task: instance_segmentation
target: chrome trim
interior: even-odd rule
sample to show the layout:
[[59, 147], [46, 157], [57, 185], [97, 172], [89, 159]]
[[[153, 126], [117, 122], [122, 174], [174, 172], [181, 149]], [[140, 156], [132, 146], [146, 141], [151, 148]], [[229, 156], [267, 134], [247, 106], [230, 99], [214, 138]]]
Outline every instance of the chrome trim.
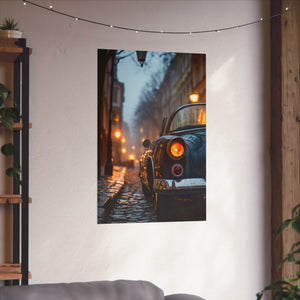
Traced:
[[170, 190], [176, 190], [193, 189], [206, 188], [206, 180], [203, 178], [187, 178], [179, 181], [178, 180], [170, 179], [154, 179], [154, 183], [153, 187], [155, 191]]

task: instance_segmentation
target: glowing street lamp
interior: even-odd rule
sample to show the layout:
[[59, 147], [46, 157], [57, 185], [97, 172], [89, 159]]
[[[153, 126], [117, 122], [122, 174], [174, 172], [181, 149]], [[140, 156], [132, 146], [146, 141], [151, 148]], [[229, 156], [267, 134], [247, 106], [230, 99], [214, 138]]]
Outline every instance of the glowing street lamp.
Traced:
[[120, 138], [121, 136], [121, 131], [120, 130], [116, 130], [114, 134], [116, 138]]
[[194, 103], [197, 102], [198, 102], [199, 98], [199, 94], [195, 93], [191, 93], [189, 96], [190, 101]]

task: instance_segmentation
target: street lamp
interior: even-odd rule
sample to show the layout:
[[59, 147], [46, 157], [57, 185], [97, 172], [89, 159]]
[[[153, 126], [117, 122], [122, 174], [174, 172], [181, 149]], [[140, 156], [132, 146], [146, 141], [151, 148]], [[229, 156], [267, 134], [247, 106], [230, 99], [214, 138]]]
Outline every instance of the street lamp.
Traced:
[[120, 130], [116, 130], [114, 134], [117, 139], [121, 137], [121, 131]]
[[137, 55], [137, 58], [141, 66], [142, 67], [143, 67], [146, 57], [147, 51], [136, 51]]
[[197, 102], [198, 102], [199, 98], [199, 94], [195, 93], [191, 93], [189, 96], [190, 101], [194, 103]]

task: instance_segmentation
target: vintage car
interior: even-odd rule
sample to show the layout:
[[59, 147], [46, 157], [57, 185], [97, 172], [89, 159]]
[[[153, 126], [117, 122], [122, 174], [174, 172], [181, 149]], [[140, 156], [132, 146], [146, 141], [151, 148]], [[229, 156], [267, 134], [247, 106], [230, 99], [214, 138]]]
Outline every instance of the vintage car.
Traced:
[[197, 103], [184, 105], [177, 109], [169, 118], [164, 120], [161, 136], [152, 142], [148, 139], [144, 140], [143, 144], [146, 150], [140, 157], [140, 176], [143, 192], [147, 199], [153, 199], [159, 220], [171, 220], [176, 215], [176, 219], [202, 220], [206, 219], [206, 105]]

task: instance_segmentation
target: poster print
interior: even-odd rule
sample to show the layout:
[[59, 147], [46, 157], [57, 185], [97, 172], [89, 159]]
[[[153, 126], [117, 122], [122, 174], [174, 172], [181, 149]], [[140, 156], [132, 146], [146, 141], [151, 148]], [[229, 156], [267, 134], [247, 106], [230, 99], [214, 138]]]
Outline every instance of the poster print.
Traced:
[[129, 223], [187, 221], [206, 221], [206, 66], [206, 58], [203, 54], [118, 50], [98, 49], [98, 172], [97, 223]]

